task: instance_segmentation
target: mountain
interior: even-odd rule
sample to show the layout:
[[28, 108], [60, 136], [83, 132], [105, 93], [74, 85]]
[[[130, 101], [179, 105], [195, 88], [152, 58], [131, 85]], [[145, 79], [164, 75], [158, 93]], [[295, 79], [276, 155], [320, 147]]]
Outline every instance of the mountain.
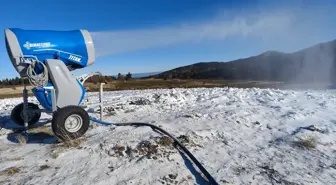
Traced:
[[336, 82], [336, 40], [318, 44], [293, 53], [286, 53], [274, 51], [268, 51], [256, 56], [236, 60], [227, 62], [203, 62], [177, 68], [152, 76], [155, 78], [168, 78], [191, 79], [215, 79], [238, 80], [252, 80], [275, 81], [279, 81], [295, 83], [332, 83]]
[[135, 78], [142, 78], [154, 75], [160, 74], [162, 72], [148, 72], [146, 73], [138, 73], [132, 74], [132, 77]]
[[[132, 74], [132, 78], [144, 78], [155, 75], [162, 73], [163, 72], [149, 72], [145, 73], [136, 73]], [[119, 76], [117, 75], [111, 75], [116, 78]], [[125, 76], [128, 74], [122, 74]]]

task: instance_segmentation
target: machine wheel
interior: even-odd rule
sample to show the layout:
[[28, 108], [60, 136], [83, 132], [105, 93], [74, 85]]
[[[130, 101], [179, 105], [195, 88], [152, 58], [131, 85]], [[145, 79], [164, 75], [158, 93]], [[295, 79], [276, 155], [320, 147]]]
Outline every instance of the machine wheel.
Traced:
[[52, 130], [56, 137], [62, 141], [65, 142], [63, 141], [73, 140], [78, 138], [85, 134], [88, 129], [90, 123], [90, 119], [88, 113], [82, 108], [78, 106], [67, 106], [58, 110], [53, 114], [52, 125]]
[[[12, 109], [11, 116], [11, 118], [17, 125], [24, 126], [24, 122], [23, 109], [24, 104], [22, 103], [17, 105]], [[28, 112], [28, 126], [31, 126], [38, 122], [41, 116], [41, 112]], [[35, 110], [39, 110], [39, 106], [33, 103], [28, 103], [28, 109]]]

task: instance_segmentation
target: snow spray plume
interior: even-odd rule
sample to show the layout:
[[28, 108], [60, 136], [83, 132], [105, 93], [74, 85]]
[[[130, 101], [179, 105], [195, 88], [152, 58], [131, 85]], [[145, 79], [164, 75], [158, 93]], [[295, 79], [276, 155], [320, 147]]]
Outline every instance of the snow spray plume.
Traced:
[[[234, 13], [240, 16], [226, 16], [230, 19], [223, 19], [222, 15], [210, 21], [190, 24], [182, 24], [171, 26], [146, 29], [115, 31], [108, 31], [90, 32], [94, 41], [96, 50], [96, 56], [99, 57], [111, 55], [150, 48], [155, 48], [182, 43], [188, 43], [190, 44], [208, 40], [217, 41], [224, 40], [231, 37], [236, 37], [240, 39], [245, 37], [249, 39], [257, 37], [258, 43], [255, 44], [262, 49], [258, 54], [268, 50], [290, 53], [299, 49], [316, 44], [324, 40], [331, 40], [325, 35], [325, 30], [331, 22], [334, 22], [333, 16], [324, 12], [336, 12], [336, 11], [327, 11], [336, 9], [325, 5], [317, 4], [310, 8], [303, 6], [306, 1], [295, 4], [290, 0], [288, 4], [280, 6], [272, 10], [264, 7], [250, 12]], [[280, 72], [279, 77], [285, 78], [286, 84], [311, 83], [319, 83], [332, 82], [334, 72], [330, 70], [334, 68], [335, 57], [333, 48], [316, 48], [308, 51], [303, 55], [293, 56], [295, 62], [295, 70], [290, 70], [291, 66], [284, 66], [284, 70]], [[271, 73], [275, 73], [271, 65], [272, 61], [268, 63], [262, 63], [259, 67]], [[245, 50], [256, 50], [254, 43], [247, 43]]]
[[[309, 88], [317, 88], [322, 89], [333, 88], [335, 81], [334, 77], [335, 72], [335, 65], [336, 61], [335, 59], [336, 45], [336, 41], [320, 44], [312, 47], [305, 50], [304, 51], [303, 55], [299, 56], [298, 55], [300, 64], [296, 75], [293, 79], [292, 83], [300, 84], [309, 84]], [[296, 85], [299, 86], [301, 85]]]
[[[335, 13], [336, 11], [335, 6], [328, 6], [328, 4], [318, 3], [318, 4], [307, 6], [305, 1], [296, 3], [287, 2], [287, 5], [282, 7], [282, 10], [291, 12], [292, 24], [288, 26], [284, 33], [278, 36], [273, 45], [276, 47], [282, 45], [283, 49], [281, 49], [284, 55], [275, 55], [273, 58], [277, 60], [277, 64], [271, 65], [272, 60], [268, 61], [269, 66], [279, 66], [277, 70], [281, 71], [279, 76], [285, 83], [284, 87], [287, 88], [304, 89], [311, 88], [326, 89], [335, 86], [336, 82], [336, 65], [335, 67], [336, 61], [335, 55], [336, 51], [336, 40], [329, 42], [325, 42], [336, 39], [327, 33], [334, 33], [334, 28], [330, 27], [330, 22], [334, 22]], [[268, 71], [275, 74], [274, 67], [273, 70], [269, 69]]]
[[288, 16], [273, 14], [274, 15], [260, 16], [246, 16], [249, 18], [234, 18], [229, 21], [226, 21], [220, 18], [207, 22], [195, 24], [182, 24], [178, 26], [165, 27], [161, 27], [150, 29], [115, 31], [111, 31], [91, 32], [91, 34], [95, 44], [97, 58], [98, 57], [110, 55], [149, 48], [155, 48], [170, 45], [186, 42], [193, 43], [208, 40], [221, 40], [233, 36], [268, 36], [275, 32], [281, 32], [288, 25], [290, 20]]

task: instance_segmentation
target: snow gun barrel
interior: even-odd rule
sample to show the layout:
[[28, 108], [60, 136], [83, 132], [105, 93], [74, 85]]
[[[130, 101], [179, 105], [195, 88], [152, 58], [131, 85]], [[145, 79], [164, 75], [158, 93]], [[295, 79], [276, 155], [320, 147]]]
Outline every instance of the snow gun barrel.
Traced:
[[26, 77], [26, 71], [31, 60], [37, 60], [44, 63], [46, 59], [57, 59], [63, 61], [69, 69], [73, 70], [86, 67], [94, 63], [95, 59], [95, 52], [93, 42], [90, 33], [86, 30], [57, 31], [45, 30], [26, 30], [15, 28], [5, 29], [5, 41], [8, 55], [14, 67], [21, 77]]

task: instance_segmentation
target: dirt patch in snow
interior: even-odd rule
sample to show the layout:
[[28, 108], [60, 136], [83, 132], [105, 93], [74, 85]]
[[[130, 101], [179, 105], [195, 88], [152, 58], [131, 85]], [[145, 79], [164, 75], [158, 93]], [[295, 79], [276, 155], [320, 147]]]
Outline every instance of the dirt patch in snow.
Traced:
[[[174, 147], [174, 141], [170, 138], [166, 136], [162, 136], [158, 137], [152, 137], [148, 140], [144, 140], [138, 143], [134, 147], [127, 143], [121, 144], [116, 144], [111, 147], [106, 143], [100, 143], [100, 149], [104, 151], [107, 154], [112, 157], [127, 157], [133, 159], [141, 160], [144, 158], [156, 160], [160, 158], [168, 158], [172, 154], [177, 153], [177, 151]], [[189, 148], [198, 147], [189, 137], [184, 135], [180, 135], [177, 139], [184, 145]]]
[[0, 172], [0, 176], [4, 176], [2, 175], [8, 176], [12, 176], [21, 172], [22, 171], [22, 167], [10, 167]]

